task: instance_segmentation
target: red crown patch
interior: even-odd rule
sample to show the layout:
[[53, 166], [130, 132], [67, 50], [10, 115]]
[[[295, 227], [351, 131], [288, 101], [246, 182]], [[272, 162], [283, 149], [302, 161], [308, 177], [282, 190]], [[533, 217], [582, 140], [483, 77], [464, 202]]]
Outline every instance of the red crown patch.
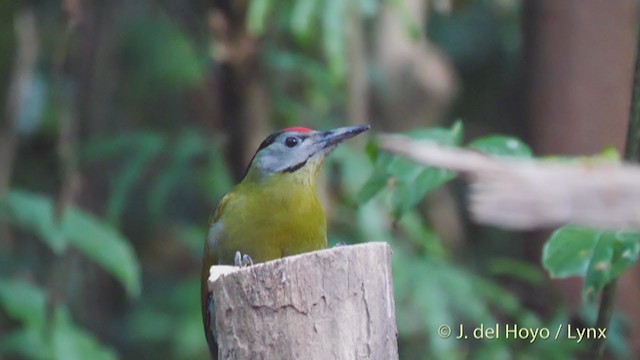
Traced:
[[281, 130], [281, 131], [286, 132], [290, 131], [303, 133], [310, 132], [313, 130], [305, 127], [289, 127]]

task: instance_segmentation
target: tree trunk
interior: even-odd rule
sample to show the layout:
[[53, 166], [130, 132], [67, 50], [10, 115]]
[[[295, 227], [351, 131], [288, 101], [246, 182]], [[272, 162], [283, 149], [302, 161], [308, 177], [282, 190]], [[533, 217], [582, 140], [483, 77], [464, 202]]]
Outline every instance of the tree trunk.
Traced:
[[[215, 305], [215, 323], [219, 348], [219, 359], [398, 359], [394, 301], [390, 262], [391, 250], [385, 243], [370, 243], [361, 245], [340, 247], [291, 257], [256, 265], [221, 276], [216, 280], [210, 279], [209, 288], [212, 292]], [[219, 267], [213, 266], [212, 273]]]
[[[613, 146], [622, 154], [629, 115], [633, 70], [636, 16], [636, 2], [631, 0], [605, 2], [597, 0], [574, 1], [530, 1], [526, 3], [525, 44], [525, 56], [528, 74], [528, 125], [530, 132], [530, 142], [538, 155], [557, 154], [570, 155], [599, 153], [606, 146]], [[639, 267], [637, 265], [624, 273], [621, 278], [619, 287], [618, 304], [630, 317], [632, 354], [640, 350], [640, 313], [634, 300], [640, 296], [639, 281]], [[556, 286], [570, 306], [576, 308], [581, 301], [580, 294], [582, 283], [576, 279], [555, 281]], [[548, 233], [536, 235], [529, 252], [536, 262], [539, 257], [542, 245]]]

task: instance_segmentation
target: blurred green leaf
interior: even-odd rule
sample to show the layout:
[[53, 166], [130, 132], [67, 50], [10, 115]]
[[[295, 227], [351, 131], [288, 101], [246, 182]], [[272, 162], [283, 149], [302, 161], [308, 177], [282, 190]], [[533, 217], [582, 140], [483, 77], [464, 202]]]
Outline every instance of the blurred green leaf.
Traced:
[[608, 163], [614, 164], [619, 163], [621, 159], [620, 155], [616, 149], [612, 147], [606, 146], [602, 152], [593, 155], [585, 156], [562, 156], [556, 155], [546, 156], [542, 157], [542, 159], [559, 163], [578, 163], [586, 165]]
[[117, 359], [118, 357], [113, 350], [102, 345], [85, 330], [78, 327], [73, 323], [67, 310], [65, 307], [61, 306], [55, 310], [53, 331], [52, 336], [52, 356], [54, 359], [75, 360], [87, 360], [85, 359], [106, 360]]
[[37, 287], [26, 281], [15, 279], [10, 279], [0, 278], [0, 304], [8, 316], [29, 326], [40, 327], [44, 325], [45, 319], [46, 294]]
[[416, 205], [430, 192], [444, 184], [455, 177], [455, 173], [439, 168], [428, 168], [423, 170], [416, 176], [410, 179], [399, 179], [395, 184], [392, 200], [394, 215], [399, 218], [407, 211]]
[[112, 136], [94, 138], [87, 141], [82, 148], [81, 154], [84, 163], [90, 163], [128, 153], [138, 137], [137, 133], [126, 133], [116, 137]]
[[203, 79], [207, 57], [197, 52], [192, 39], [169, 17], [154, 15], [150, 12], [147, 18], [140, 19], [133, 21], [125, 33], [124, 44], [124, 62], [127, 66], [125, 77], [127, 81], [127, 90], [136, 95], [145, 99], [153, 98], [160, 92], [169, 92], [195, 85]]
[[249, 3], [249, 7], [247, 11], [247, 28], [249, 32], [253, 35], [260, 35], [264, 33], [266, 21], [269, 14], [270, 9], [272, 5], [272, 0], [250, 0]]
[[65, 307], [60, 305], [54, 312], [50, 333], [45, 324], [46, 295], [41, 289], [25, 281], [1, 279], [0, 284], [0, 303], [10, 317], [22, 323], [23, 327], [0, 338], [0, 354], [19, 355], [34, 359], [58, 359], [62, 360], [87, 359], [117, 359], [116, 354], [110, 349], [104, 347], [95, 340], [89, 333], [73, 324]]
[[[399, 218], [408, 210], [420, 202], [425, 195], [454, 178], [455, 174], [444, 169], [429, 167], [414, 162], [404, 157], [392, 155], [385, 152], [380, 152], [375, 141], [370, 141], [367, 146], [367, 153], [375, 163], [373, 172], [358, 193], [357, 199], [360, 204], [367, 202], [389, 184], [393, 184], [393, 190], [391, 199], [394, 215]], [[452, 146], [459, 145], [463, 139], [463, 127], [461, 121], [457, 121], [449, 128], [436, 127], [409, 131], [405, 134], [414, 139], [432, 141], [443, 145]]]
[[452, 180], [456, 175], [452, 172], [444, 169], [438, 168], [427, 168], [419, 174], [415, 180], [416, 193], [416, 197], [420, 198], [425, 196], [429, 192], [441, 186], [450, 180]]
[[426, 166], [416, 163], [404, 157], [400, 156], [394, 156], [388, 164], [386, 169], [390, 176], [394, 177], [397, 181], [404, 182], [412, 182], [422, 173]]
[[493, 156], [507, 157], [528, 158], [532, 157], [532, 151], [528, 146], [518, 139], [511, 137], [496, 135], [494, 135], [477, 139], [468, 144], [468, 147]]
[[457, 120], [449, 129], [440, 127], [436, 127], [412, 130], [407, 132], [406, 135], [417, 140], [427, 140], [435, 142], [441, 145], [450, 146], [457, 146], [461, 145], [464, 135], [464, 129], [461, 121]]
[[9, 223], [35, 235], [47, 245], [49, 246], [54, 253], [61, 253], [67, 245], [66, 238], [55, 224], [53, 217], [53, 206], [51, 200], [48, 198], [22, 191], [13, 190], [6, 193], [4, 197], [0, 199], [0, 215]]
[[593, 255], [590, 261], [586, 272], [584, 290], [587, 297], [595, 296], [605, 285], [613, 279], [621, 275], [626, 269], [637, 261], [640, 253], [640, 234], [636, 233], [612, 232], [601, 232], [599, 240], [593, 251]]
[[475, 279], [477, 286], [478, 293], [485, 297], [488, 302], [494, 305], [503, 312], [511, 316], [516, 317], [523, 315], [523, 307], [516, 296], [511, 293], [492, 281], [477, 276]]
[[[444, 184], [455, 177], [455, 174], [444, 169], [429, 167], [419, 164], [400, 156], [393, 156], [387, 167], [387, 171], [395, 180], [392, 198], [392, 206], [395, 217], [399, 218], [410, 209], [416, 205], [430, 192]], [[415, 139], [433, 141], [443, 145], [452, 146], [458, 145], [462, 142], [463, 134], [462, 122], [457, 121], [449, 129], [436, 127], [425, 129], [413, 130], [407, 133], [408, 136]]]
[[120, 222], [120, 218], [127, 203], [130, 197], [130, 193], [135, 184], [136, 180], [140, 178], [144, 170], [155, 157], [162, 151], [165, 144], [165, 139], [160, 135], [152, 133], [140, 133], [135, 135], [135, 140], [128, 149], [128, 155], [124, 161], [123, 167], [117, 174], [115, 182], [113, 183], [111, 193], [106, 207], [105, 216], [111, 224], [117, 227]]
[[404, 235], [407, 241], [415, 244], [418, 249], [427, 256], [439, 259], [446, 257], [446, 251], [442, 243], [442, 241], [436, 233], [426, 225], [422, 216], [416, 212], [408, 212], [396, 222], [397, 225]]
[[620, 231], [613, 234], [614, 239], [610, 242], [614, 251], [613, 261], [611, 265], [611, 272], [612, 276], [619, 276], [629, 266], [635, 263], [638, 259], [640, 255], [640, 233], [634, 232], [626, 232]]
[[378, 158], [380, 153], [379, 144], [374, 137], [371, 137], [367, 142], [365, 146], [365, 152], [367, 155], [370, 161], [374, 162]]
[[495, 258], [490, 260], [489, 266], [489, 270], [493, 275], [500, 276], [506, 276], [522, 280], [534, 285], [542, 285], [545, 280], [544, 276], [539, 267], [527, 262], [508, 258]]
[[592, 256], [589, 262], [585, 276], [585, 285], [584, 283], [585, 295], [589, 298], [593, 298], [604, 285], [613, 278], [611, 272], [612, 264], [614, 255], [613, 242], [615, 240], [611, 234], [605, 234], [601, 233], [597, 242], [593, 250]]
[[45, 341], [45, 337], [43, 335], [43, 328], [35, 326], [26, 326], [11, 332], [0, 337], [0, 355], [6, 355], [9, 359], [13, 356], [19, 356], [19, 358], [30, 359], [37, 359], [48, 360], [52, 358], [50, 355], [50, 348]]
[[456, 267], [451, 264], [447, 264], [448, 269], [440, 274], [441, 280], [446, 286], [449, 293], [449, 305], [457, 313], [463, 314], [465, 318], [479, 324], [495, 323], [495, 319], [489, 308], [489, 303], [484, 299], [480, 299], [476, 301], [469, 301], [470, 298], [477, 295], [480, 291], [479, 287], [483, 283], [478, 280], [478, 277], [464, 269]]
[[624, 270], [637, 261], [640, 254], [640, 233], [604, 231], [569, 226], [565, 226], [557, 230], [546, 243], [543, 250], [543, 264], [553, 277], [585, 276], [584, 295], [591, 297], [598, 293], [606, 283], [619, 276]]
[[542, 259], [544, 267], [550, 273], [551, 277], [558, 278], [563, 278], [571, 276], [584, 276], [588, 265], [593, 253], [593, 249], [597, 243], [599, 237], [597, 233], [589, 229], [571, 226], [564, 226], [554, 232], [544, 245]]
[[376, 171], [374, 170], [369, 178], [365, 183], [360, 189], [356, 197], [356, 201], [361, 204], [364, 204], [376, 195], [383, 189], [385, 188], [388, 182], [390, 175], [385, 171]]
[[324, 3], [322, 31], [323, 31], [322, 42], [324, 53], [328, 61], [330, 73], [332, 78], [335, 82], [341, 82], [346, 72], [345, 48], [344, 43], [345, 30], [344, 26], [346, 18], [347, 1], [339, 0], [327, 0], [322, 3]]
[[298, 39], [300, 41], [306, 42], [310, 34], [311, 27], [319, 2], [318, 0], [299, 0], [294, 3], [291, 18], [291, 30]]
[[197, 134], [192, 132], [188, 132], [181, 135], [171, 151], [171, 158], [169, 164], [157, 178], [149, 191], [147, 205], [149, 213], [152, 219], [157, 219], [167, 207], [166, 204], [171, 191], [182, 179], [189, 178], [190, 160], [198, 154], [204, 152], [205, 148], [203, 138]]
[[416, 201], [414, 193], [415, 189], [412, 184], [404, 181], [395, 181], [391, 201], [394, 217], [399, 218], [409, 209], [416, 204], [419, 200]]
[[95, 261], [114, 276], [123, 284], [129, 295], [138, 296], [141, 289], [141, 275], [138, 261], [130, 244], [124, 237], [113, 228], [87, 213], [75, 208], [70, 208], [64, 216], [62, 229], [69, 242], [77, 248], [86, 256]]
[[[374, 163], [374, 168], [366, 181], [359, 190], [355, 200], [362, 205], [367, 202], [386, 187], [392, 175], [388, 169], [394, 158], [392, 155], [383, 152], [379, 152], [376, 145], [370, 145], [376, 149], [368, 153]], [[370, 144], [374, 144], [371, 141]]]
[[363, 16], [367, 18], [372, 17], [378, 14], [378, 11], [380, 7], [380, 1], [378, 0], [357, 0], [358, 4]]
[[599, 158], [603, 160], [606, 160], [619, 161], [621, 158], [620, 154], [616, 148], [612, 146], [605, 146], [601, 153], [594, 156], [594, 157]]
[[48, 244], [52, 243], [51, 237], [66, 239], [69, 244], [77, 248], [88, 257], [95, 261], [121, 281], [130, 295], [138, 295], [140, 291], [140, 269], [132, 247], [122, 235], [96, 218], [74, 207], [69, 208], [62, 217], [62, 222], [59, 228], [54, 227], [52, 199], [44, 196], [18, 190], [10, 190], [0, 202], [0, 214], [8, 218], [10, 223], [26, 231], [33, 232]]
[[207, 164], [203, 170], [199, 180], [199, 186], [205, 193], [208, 200], [215, 203], [221, 199], [224, 195], [233, 185], [233, 181], [229, 171], [223, 158], [223, 154], [216, 144], [212, 144], [207, 150], [208, 156]]

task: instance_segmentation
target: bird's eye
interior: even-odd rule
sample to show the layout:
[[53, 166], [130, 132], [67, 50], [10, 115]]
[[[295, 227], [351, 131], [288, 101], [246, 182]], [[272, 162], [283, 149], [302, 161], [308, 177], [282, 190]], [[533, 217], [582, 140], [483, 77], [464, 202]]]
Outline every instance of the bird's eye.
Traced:
[[296, 137], [287, 137], [285, 140], [285, 145], [290, 148], [292, 148], [299, 144], [299, 139]]

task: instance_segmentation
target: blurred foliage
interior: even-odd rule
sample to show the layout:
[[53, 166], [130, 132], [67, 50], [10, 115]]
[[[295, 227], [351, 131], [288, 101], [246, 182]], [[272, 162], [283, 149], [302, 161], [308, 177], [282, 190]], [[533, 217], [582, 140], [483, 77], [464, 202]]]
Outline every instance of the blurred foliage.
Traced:
[[[430, 167], [419, 167], [405, 158], [379, 153], [374, 144], [369, 144], [368, 151], [370, 156], [374, 158], [374, 170], [368, 181], [364, 184], [358, 196], [360, 202], [366, 202], [393, 179], [392, 206], [395, 216], [399, 217], [422, 200], [426, 194], [452, 179], [454, 175], [450, 172], [442, 169]], [[423, 130], [417, 130], [407, 133], [411, 138], [434, 141], [446, 145], [459, 145], [462, 139], [462, 125], [458, 122], [450, 129], [435, 128]]]
[[122, 44], [123, 60], [127, 65], [124, 70], [124, 75], [129, 85], [126, 89], [128, 96], [133, 96], [142, 101], [168, 91], [178, 91], [189, 88], [199, 83], [205, 74], [206, 57], [197, 50], [192, 40], [169, 18], [161, 14], [143, 14], [140, 19], [133, 19], [124, 30]]
[[[541, 347], [539, 343], [500, 341], [456, 342], [438, 337], [437, 328], [443, 324], [464, 324], [474, 328], [478, 324], [517, 324], [522, 327], [539, 328], [543, 327], [554, 328], [569, 320], [559, 312], [549, 319], [544, 319], [523, 305], [519, 299], [501, 286], [492, 276], [502, 274], [530, 284], [534, 289], [543, 286], [541, 271], [520, 260], [489, 258], [483, 268], [461, 268], [438, 236], [423, 221], [416, 207], [426, 195], [456, 177], [451, 172], [414, 163], [404, 158], [377, 151], [375, 140], [368, 145], [368, 153], [373, 163], [371, 174], [358, 195], [364, 209], [375, 206], [383, 219], [386, 209], [393, 209], [387, 226], [367, 224], [361, 228], [374, 228], [366, 239], [389, 242], [394, 250], [393, 265], [401, 358], [411, 357], [418, 353], [428, 354], [424, 358], [448, 359], [468, 357], [482, 359], [509, 358], [515, 354], [520, 358], [547, 358], [564, 359], [583, 347], [566, 339], [550, 342]], [[494, 135], [473, 140], [466, 146], [493, 156], [501, 156], [531, 158], [531, 150], [519, 140], [512, 137]], [[463, 146], [463, 127], [461, 122], [455, 122], [451, 128], [432, 128], [407, 132], [408, 136], [449, 146]], [[426, 336], [426, 342], [420, 345], [411, 342], [403, 343], [403, 339], [413, 339]], [[385, 222], [380, 218], [373, 218], [374, 222]], [[424, 176], [425, 173], [441, 174]]]
[[54, 212], [52, 201], [45, 197], [30, 193], [17, 190], [13, 190], [6, 194], [0, 201], [0, 216], [11, 224], [28, 232], [35, 232], [41, 240], [45, 242], [54, 253], [61, 254], [69, 244], [110, 272], [121, 282], [129, 294], [137, 296], [141, 289], [139, 264], [128, 241], [123, 238], [119, 233], [83, 211], [73, 208], [67, 210], [58, 222], [54, 218]]
[[625, 269], [637, 262], [640, 252], [640, 233], [603, 231], [571, 226], [564, 226], [554, 232], [544, 247], [543, 256], [543, 262], [545, 267], [553, 277], [562, 278], [573, 276], [583, 276], [585, 280], [583, 292], [585, 296], [593, 300], [602, 288], [610, 281], [621, 275]]
[[0, 339], [0, 353], [18, 355], [26, 358], [39, 359], [67, 359], [71, 360], [90, 359], [117, 359], [116, 354], [110, 349], [99, 343], [83, 329], [76, 326], [72, 321], [67, 308], [61, 305], [55, 308], [52, 314], [46, 314], [46, 295], [43, 290], [35, 287], [26, 282], [17, 280], [1, 280], [0, 285], [0, 302], [11, 318], [22, 323], [23, 327], [8, 334]]
[[[410, 338], [410, 328], [431, 330], [427, 350], [435, 358], [457, 358], [463, 355], [449, 340], [437, 336], [438, 325], [459, 323], [482, 324], [506, 323], [531, 328], [558, 328], [559, 324], [568, 320], [546, 322], [522, 306], [518, 300], [491, 280], [474, 275], [449, 264], [448, 259], [435, 234], [425, 230], [414, 239], [417, 243], [411, 253], [405, 253], [406, 249], [398, 248], [398, 235], [384, 239], [394, 247], [394, 278], [396, 289], [396, 305], [414, 310], [398, 313], [399, 334]], [[597, 300], [597, 295], [607, 283], [618, 277], [630, 266], [637, 262], [640, 255], [640, 232], [605, 231], [569, 226], [564, 226], [553, 233], [544, 246], [542, 262], [552, 278], [565, 278], [571, 276], [584, 276], [584, 296], [591, 302]], [[419, 203], [425, 195], [454, 178], [454, 174], [421, 177], [428, 171], [447, 171], [415, 163], [401, 157], [378, 152], [374, 143], [370, 143], [368, 148], [375, 169], [361, 190], [360, 200], [366, 202], [379, 193], [390, 192], [389, 205], [397, 222], [395, 226], [401, 231], [407, 223], [405, 214]], [[582, 347], [565, 338], [550, 345], [524, 347], [507, 343], [498, 346], [492, 342], [483, 342], [476, 348], [472, 348], [475, 358], [500, 358], [509, 353], [509, 348], [523, 358], [566, 358]], [[492, 135], [471, 141], [467, 146], [491, 156], [517, 158], [532, 158], [532, 153], [528, 146], [516, 138]], [[541, 274], [528, 264], [510, 259], [493, 259], [489, 266], [493, 273], [506, 273], [536, 287], [542, 285]], [[433, 128], [405, 133], [412, 138], [438, 143], [445, 146], [462, 146], [462, 124], [457, 122], [449, 129]], [[608, 334], [614, 343], [614, 353], [622, 358], [630, 353], [624, 345], [623, 332], [613, 323]], [[578, 157], [570, 161], [600, 161], [603, 154], [590, 158]], [[417, 274], [430, 274], [419, 281], [414, 281]], [[416, 255], [415, 251], [424, 253], [424, 259]], [[424, 245], [426, 239], [437, 244]], [[605, 159], [611, 159], [611, 154], [605, 154]], [[502, 318], [496, 318], [496, 309]], [[421, 222], [416, 215], [413, 221]], [[438, 261], [431, 265], [434, 256]], [[418, 319], [426, 319], [422, 325]], [[416, 312], [423, 315], [416, 318]]]
[[[0, 1], [0, 84], [9, 83], [16, 45], [13, 22], [18, 11], [32, 9], [36, 14], [41, 52], [20, 104], [18, 144], [10, 189], [0, 189], [0, 220], [10, 226], [10, 238], [0, 240], [0, 356], [38, 359], [207, 358], [199, 307], [199, 271], [202, 243], [214, 205], [233, 184], [225, 151], [231, 145], [220, 120], [205, 109], [212, 92], [202, 91], [223, 71], [212, 54], [221, 47], [214, 33], [215, 17], [200, 3], [175, 1], [97, 2], [84, 19], [95, 22], [81, 28], [69, 47], [68, 25], [59, 3]], [[393, 266], [401, 359], [567, 359], [585, 347], [568, 340], [542, 342], [484, 341], [451, 341], [439, 338], [436, 328], [443, 324], [516, 324], [529, 327], [552, 327], [574, 321], [557, 302], [546, 313], [535, 306], [539, 300], [549, 298], [548, 280], [540, 268], [522, 259], [522, 246], [515, 235], [491, 229], [470, 228], [464, 248], [445, 240], [425, 214], [431, 205], [424, 198], [443, 187], [458, 195], [462, 191], [453, 173], [380, 152], [374, 139], [363, 148], [357, 141], [337, 148], [325, 166], [330, 244], [385, 241], [394, 249]], [[391, 5], [405, 26], [407, 36], [419, 41], [419, 24], [413, 24], [402, 0], [301, 0], [294, 2], [249, 0], [245, 25], [250, 34], [259, 38], [259, 63], [268, 98], [269, 128], [298, 124], [324, 129], [342, 125], [346, 116], [346, 80], [348, 59], [344, 48], [348, 22], [352, 16], [360, 16], [368, 37], [381, 6]], [[531, 150], [514, 136], [484, 135], [515, 130], [495, 123], [505, 111], [503, 103], [507, 87], [516, 80], [520, 51], [520, 1], [465, 1], [450, 13], [429, 9], [428, 39], [444, 50], [461, 76], [463, 92], [451, 112], [449, 126], [414, 129], [407, 136], [472, 149], [496, 156], [531, 158]], [[624, 233], [598, 233], [588, 229], [564, 228], [556, 231], [544, 249], [544, 266], [554, 276], [586, 276], [585, 293], [592, 295], [639, 257], [637, 235]], [[59, 128], [64, 113], [76, 114], [81, 120], [76, 151], [82, 182], [77, 201], [62, 214], [55, 213], [63, 180], [57, 155]], [[68, 73], [60, 71], [59, 56], [86, 41], [88, 50]], [[617, 354], [625, 355], [624, 320], [615, 320], [610, 338]], [[68, 110], [60, 99], [73, 96], [79, 103], [77, 112]], [[0, 108], [4, 109], [7, 88], [2, 86]], [[369, 76], [375, 76], [375, 65], [367, 58]], [[585, 310], [580, 319], [590, 321], [594, 311]], [[533, 290], [525, 295], [516, 291], [521, 285]], [[58, 270], [67, 275], [59, 285]]]
[[[329, 0], [325, 1], [313, 0], [304, 0], [291, 4], [283, 3], [272, 0], [254, 0], [250, 2], [247, 17], [247, 27], [250, 33], [257, 35], [261, 35], [270, 30], [289, 35], [304, 47], [319, 46], [326, 62], [329, 78], [334, 82], [342, 82], [346, 73], [346, 66], [345, 37], [346, 25], [349, 20], [349, 12], [354, 11], [362, 15], [365, 19], [373, 17], [376, 13], [380, 0]], [[317, 28], [321, 29], [319, 33], [311, 31]], [[273, 28], [268, 30], [269, 25]]]

